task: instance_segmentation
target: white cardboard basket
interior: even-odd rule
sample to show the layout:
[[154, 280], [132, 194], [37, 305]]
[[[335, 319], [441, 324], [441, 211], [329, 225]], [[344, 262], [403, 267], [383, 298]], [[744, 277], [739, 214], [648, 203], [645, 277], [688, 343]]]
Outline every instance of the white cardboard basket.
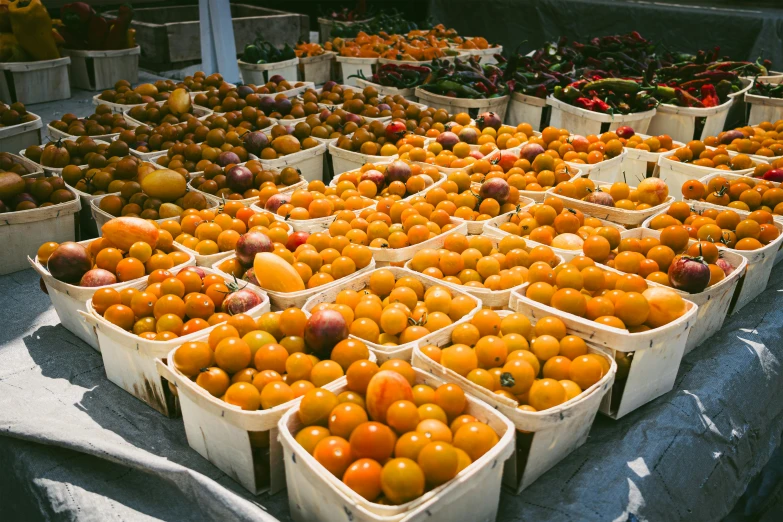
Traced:
[[14, 163], [20, 164], [26, 169], [26, 173], [21, 175], [21, 177], [26, 178], [30, 177], [35, 178], [44, 177], [44, 172], [43, 167], [36, 163], [21, 155], [10, 153], [9, 154]]
[[565, 162], [568, 167], [580, 169], [580, 174], [584, 177], [594, 180], [612, 183], [619, 181], [625, 182], [626, 178], [623, 165], [628, 152], [624, 149], [622, 153], [615, 157], [595, 164]]
[[[544, 201], [548, 195], [544, 189], [539, 191], [527, 190], [519, 190], [520, 197], [527, 197], [535, 202], [540, 203]], [[585, 174], [581, 167], [585, 166], [580, 164], [568, 163], [568, 169], [571, 176], [570, 181], [578, 177], [584, 177]]]
[[[191, 114], [203, 122], [206, 118], [214, 113], [211, 109], [193, 104], [191, 106]], [[122, 113], [126, 121], [134, 127], [144, 125], [154, 127], [154, 125], [150, 125], [136, 119], [129, 115], [129, 110]], [[142, 159], [147, 159], [143, 154], [159, 154], [166, 151], [155, 151], [150, 153], [138, 153]], [[160, 107], [164, 105], [167, 101], [159, 101], [155, 103]], [[131, 154], [135, 149], [130, 148]]]
[[[26, 157], [25, 150], [20, 150], [19, 155], [23, 157], [28, 161], [35, 164], [39, 168], [44, 171], [47, 175], [61, 177], [63, 168], [59, 168], [44, 166], [40, 164], [33, 161]], [[108, 144], [108, 142], [101, 140], [94, 139], [96, 144]], [[78, 167], [83, 169], [88, 167], [88, 165], [82, 165]]]
[[[310, 233], [328, 230], [330, 226], [336, 219], [334, 215], [321, 218], [316, 218], [304, 220], [288, 219], [275, 213], [272, 213], [275, 219], [286, 223], [291, 226], [294, 232], [304, 231]], [[266, 211], [255, 202], [249, 207], [255, 211]], [[376, 204], [376, 202], [367, 198], [362, 198], [364, 201], [371, 202], [368, 207]], [[357, 217], [365, 208], [352, 211]]]
[[[707, 136], [716, 136], [723, 130], [727, 116], [734, 99], [730, 99], [717, 107], [703, 108], [695, 108], [683, 107], [667, 104], [659, 104], [656, 112], [645, 134], [656, 135], [667, 134], [675, 140], [686, 143], [694, 139], [704, 140]], [[701, 117], [706, 119], [700, 136], [694, 138], [697, 122]]]
[[[744, 278], [748, 260], [734, 251], [722, 250], [721, 255], [735, 268], [732, 273], [716, 284], [699, 293], [694, 294], [671, 288], [677, 293], [698, 306], [698, 310], [694, 324], [689, 333], [684, 353], [688, 353], [700, 345], [707, 339], [720, 330], [726, 317], [737, 286]], [[643, 239], [649, 237], [660, 239], [660, 232], [647, 228], [639, 228], [625, 231], [621, 235], [622, 239], [629, 238]], [[694, 244], [696, 240], [691, 240], [688, 244]]]
[[[3, 246], [0, 252], [0, 275], [16, 272], [27, 268], [27, 257], [31, 256], [35, 257], [39, 248], [43, 243], [51, 241], [59, 243], [70, 241], [75, 241], [78, 224], [78, 213], [81, 208], [81, 202], [77, 196], [71, 201], [47, 207], [21, 211], [7, 212], [0, 214], [0, 242]], [[43, 176], [40, 172], [33, 176]], [[75, 195], [73, 190], [66, 186]]]
[[353, 78], [357, 87], [362, 88], [362, 89], [369, 86], [375, 87], [378, 91], [380, 95], [384, 96], [388, 95], [392, 96], [401, 95], [407, 100], [415, 103], [418, 99], [415, 94], [415, 87], [400, 89], [392, 87], [384, 86], [359, 78]]
[[[444, 338], [451, 335], [444, 333], [445, 328], [431, 333], [415, 341], [395, 346], [387, 346], [362, 340], [375, 355], [380, 363], [393, 359], [411, 360], [414, 347], [442, 343]], [[302, 309], [309, 314], [315, 306], [322, 303], [334, 303], [335, 298], [343, 290], [348, 289], [359, 291], [367, 286], [372, 272], [367, 272], [346, 278], [342, 285], [332, 287], [325, 291], [309, 298]], [[452, 324], [460, 324], [466, 322], [482, 308], [479, 300], [462, 289], [447, 285], [442, 282], [406, 268], [394, 267], [387, 267], [383, 269], [390, 270], [394, 275], [396, 280], [402, 277], [409, 276], [422, 282], [425, 290], [433, 286], [441, 286], [449, 289], [453, 296], [458, 295], [468, 296], [477, 305], [465, 316]]]
[[364, 76], [368, 78], [372, 77], [373, 73], [373, 69], [377, 66], [379, 59], [375, 58], [348, 57], [337, 55], [335, 59], [340, 66], [341, 71], [342, 83], [349, 86], [358, 87], [357, 77], [351, 77], [358, 74], [360, 70]]
[[0, 99], [7, 103], [20, 102], [26, 105], [45, 102], [67, 99], [71, 97], [68, 69], [71, 62], [68, 56], [56, 59], [27, 62], [18, 62], [0, 63]]
[[[175, 386], [187, 439], [189, 446], [250, 492], [257, 495], [268, 491], [271, 495], [285, 488], [285, 476], [283, 472], [281, 448], [277, 442], [278, 436], [276, 425], [283, 413], [297, 404], [300, 398], [267, 410], [244, 411], [212, 396], [189, 378], [178, 371], [172, 363], [175, 348], [171, 352], [156, 359], [157, 373], [164, 379]], [[266, 444], [254, 444], [250, 437], [256, 437], [262, 440], [269, 439]], [[263, 453], [268, 446], [269, 456]], [[198, 340], [205, 340], [207, 336], [201, 336]]]
[[745, 93], [744, 102], [750, 105], [750, 111], [748, 121], [749, 126], [756, 125], [765, 121], [774, 122], [783, 118], [783, 99], [773, 98]]
[[[287, 186], [278, 186], [278, 193], [283, 194], [289, 194], [294, 192], [295, 190], [306, 189], [308, 185], [308, 181], [304, 177], [300, 175], [297, 183]], [[217, 198], [218, 197], [198, 189], [193, 186], [192, 183], [197, 177], [203, 176], [203, 173], [191, 173], [192, 178], [188, 183], [189, 189], [213, 198]], [[249, 207], [259, 201], [259, 196], [248, 198], [237, 200], [229, 200], [232, 201], [237, 201], [241, 203], [246, 207]], [[239, 165], [244, 165], [247, 163], [243, 163]]]
[[750, 77], [747, 79], [754, 79], [760, 82], [778, 84], [783, 83], [783, 72], [768, 71], [768, 75], [755, 77]]
[[[412, 501], [398, 506], [387, 506], [367, 501], [326, 470], [295, 440], [294, 436], [302, 427], [297, 414], [298, 409], [292, 408], [282, 416], [278, 425], [283, 450], [291, 516], [295, 522], [416, 522], [435, 520], [447, 521], [494, 522], [497, 515], [502, 477], [502, 464], [513, 453], [514, 425], [504, 416], [470, 394], [466, 394], [467, 402], [466, 413], [489, 425], [498, 434], [499, 442], [485, 454], [466, 468], [455, 478]], [[415, 382], [436, 387], [448, 381], [419, 369], [415, 369]], [[334, 393], [340, 393], [348, 389], [343, 378], [335, 382]]]
[[293, 167], [298, 169], [302, 172], [302, 176], [308, 181], [323, 181], [324, 169], [324, 156], [328, 146], [324, 143], [320, 143], [319, 145], [309, 149], [307, 149], [272, 160], [259, 159], [260, 163], [267, 168], [277, 169], [281, 170], [286, 167]]
[[[281, 94], [285, 95], [288, 98], [292, 98], [296, 97], [302, 93], [309, 89], [315, 88], [315, 83], [311, 81], [307, 81], [297, 82], [291, 81], [288, 83], [302, 83], [303, 85], [286, 90], [278, 92], [273, 92], [261, 96], [270, 96], [275, 97]], [[298, 119], [294, 120], [297, 122], [306, 120], [306, 116], [305, 118]], [[271, 119], [274, 123], [278, 120], [273, 118]], [[226, 114], [224, 113], [217, 113], [220, 114]]]
[[[541, 412], [531, 412], [519, 410], [516, 402], [493, 393], [431, 359], [417, 347], [413, 355], [413, 365], [432, 374], [445, 381], [458, 384], [465, 392], [482, 400], [509, 419], [514, 425], [516, 433], [515, 451], [505, 465], [503, 483], [517, 495], [572, 452], [585, 443], [602, 400], [613, 384], [617, 367], [615, 362], [606, 349], [587, 342], [589, 352], [606, 358], [611, 368], [599, 381], [576, 397], [556, 407]], [[440, 347], [451, 345], [450, 335], [454, 328], [449, 326], [449, 340]], [[504, 317], [514, 312], [500, 310], [499, 315]], [[569, 328], [567, 334], [575, 334]]]
[[[93, 197], [90, 201], [92, 215], [95, 221], [99, 235], [104, 224], [116, 217], [100, 209], [100, 200], [111, 194], [105, 194], [98, 197]], [[209, 205], [207, 209], [216, 209], [222, 202], [213, 196], [206, 194], [204, 194]], [[162, 218], [155, 221], [159, 224], [168, 220], [180, 221], [181, 216], [175, 216], [177, 217]]]
[[[496, 238], [501, 239], [506, 236], [512, 236], [513, 234], [504, 231], [499, 228], [501, 224], [508, 221], [514, 212], [503, 214], [486, 222], [484, 233], [492, 238]], [[568, 250], [547, 245], [542, 244], [523, 236], [519, 236], [525, 240], [527, 246], [532, 247], [541, 246], [545, 246], [549, 248], [556, 254], [567, 262], [577, 256], [582, 255], [582, 250]], [[600, 220], [603, 226], [614, 228], [618, 230], [621, 234], [627, 230], [624, 226], [604, 219], [596, 218]], [[595, 217], [590, 214], [585, 214], [585, 217]]]
[[546, 100], [547, 105], [551, 106], [549, 126], [568, 129], [573, 134], [592, 135], [600, 135], [603, 124], [609, 123], [609, 130], [615, 130], [622, 126], [630, 126], [637, 132], [646, 133], [651, 122], [656, 114], [656, 108], [648, 111], [626, 114], [607, 114], [583, 109], [561, 101], [550, 95]]
[[[448, 287], [454, 289], [467, 293], [480, 301], [483, 307], [497, 310], [507, 308], [511, 292], [521, 287], [527, 283], [524, 283], [505, 290], [491, 290], [488, 288], [480, 288], [456, 284], [421, 274], [422, 276]], [[489, 239], [492, 241], [493, 247], [497, 247], [501, 238], [488, 235]], [[557, 262], [556, 266], [566, 262], [561, 255], [556, 255]], [[531, 245], [526, 245], [525, 250], [528, 252], [537, 245], [530, 241]], [[410, 265], [412, 261], [408, 261], [403, 267], [409, 270], [416, 272]]]
[[[48, 270], [39, 261], [35, 254], [27, 259], [32, 267], [41, 277], [47, 289], [48, 294], [60, 321], [65, 328], [88, 344], [95, 350], [100, 353], [100, 348], [94, 327], [83, 319], [78, 311], [87, 311], [87, 301], [92, 299], [95, 292], [102, 288], [120, 289], [130, 287], [140, 289], [146, 286], [147, 276], [130, 281], [118, 283], [101, 287], [83, 287], [62, 282], [52, 277]], [[195, 264], [192, 257], [186, 262], [176, 266], [172, 270], [178, 270]], [[93, 239], [78, 242], [87, 248]]]
[[323, 84], [331, 79], [331, 74], [332, 66], [335, 60], [336, 53], [332, 51], [327, 51], [322, 54], [317, 56], [299, 58], [299, 67], [300, 75], [303, 81], [312, 82], [318, 85]]
[[[668, 152], [661, 154], [658, 160], [658, 177], [665, 181], [670, 188], [670, 193], [676, 200], [681, 201], [683, 197], [680, 189], [686, 181], [694, 179], [700, 179], [710, 174], [717, 173], [729, 173], [752, 176], [754, 168], [732, 171], [721, 170], [672, 160], [668, 158], [676, 152], [673, 150]], [[730, 157], [738, 154], [737, 152], [729, 151]], [[760, 160], [754, 159], [753, 162], [766, 162], [766, 160]]]
[[[746, 177], [754, 179], [759, 179], [757, 178], [753, 178], [752, 173], [742, 174], [742, 172], [747, 172], [746, 170], [740, 171], [731, 171], [715, 170], [715, 171], [699, 179], [703, 184], [708, 185], [711, 180], [717, 177], [722, 177], [730, 181]], [[706, 207], [714, 208], [720, 210], [726, 210], [730, 208], [728, 207], [712, 203], [705, 202], [700, 202]], [[783, 221], [783, 216], [773, 214], [773, 218], [778, 221]], [[772, 182], [772, 185], [777, 188], [781, 188], [782, 183], [776, 182]]]
[[[443, 184], [447, 180], [447, 176], [440, 174], [440, 178], [434, 181], [434, 183], [423, 190], [409, 195], [401, 199], [401, 201], [407, 201], [416, 196], [422, 196], [431, 190]], [[340, 174], [336, 174], [329, 183], [328, 187], [336, 187], [339, 182]], [[384, 161], [373, 162], [374, 165], [378, 165], [391, 163], [395, 157], [385, 157]], [[345, 172], [351, 172], [350, 170]], [[451, 219], [457, 219], [456, 217]]]
[[521, 123], [530, 123], [534, 130], [539, 130], [545, 127], [544, 114], [547, 106], [546, 99], [515, 92], [510, 97], [507, 113], [504, 122], [509, 125], [515, 126]]
[[[305, 220], [286, 219], [282, 216], [272, 213], [277, 221], [284, 221], [291, 226], [293, 231], [296, 232], [302, 231], [310, 233], [324, 231], [328, 231], [329, 227], [335, 220], [335, 216], [330, 216], [322, 218], [318, 218]], [[265, 211], [265, 209], [256, 203], [255, 203], [250, 206], [250, 208], [256, 211]], [[358, 210], [353, 212], [357, 217], [361, 211]]]
[[[59, 139], [66, 139], [75, 140], [79, 138], [79, 136], [73, 135], [55, 128], [49, 123], [47, 126], [47, 133], [50, 138], [55, 141]], [[99, 140], [108, 142], [113, 141], [119, 136], [119, 133], [108, 133], [110, 134], [105, 134], [90, 136], [89, 137]]]
[[[285, 412], [299, 404], [300, 398], [267, 410], [247, 411], [227, 403], [213, 396], [175, 368], [172, 349], [167, 358], [157, 358], [156, 363], [158, 374], [176, 387], [188, 444], [192, 448], [253, 494], [268, 492], [273, 494], [285, 488], [285, 479], [282, 448], [278, 440], [277, 422]], [[329, 383], [323, 388], [332, 390], [337, 384]], [[268, 447], [269, 455], [264, 451]], [[371, 353], [370, 360], [375, 360]]]
[[[347, 281], [353, 278], [372, 271], [376, 268], [374, 258], [367, 266], [358, 270], [352, 274], [321, 286], [311, 288], [296, 292], [280, 292], [262, 289], [268, 295], [271, 307], [274, 311], [283, 310], [291, 307], [304, 308], [307, 301], [316, 294], [345, 285]], [[221, 271], [219, 265], [223, 260], [235, 258], [235, 252], [216, 262], [211, 268], [216, 272], [223, 276], [231, 278], [232, 276]]]
[[32, 145], [37, 145], [41, 144], [41, 136], [42, 120], [39, 116], [28, 111], [28, 114], [32, 114], [36, 119], [33, 121], [11, 126], [0, 127], [0, 151], [11, 151], [22, 150]]
[[494, 112], [499, 116], [501, 120], [504, 120], [508, 106], [510, 96], [507, 95], [494, 98], [480, 99], [464, 99], [445, 96], [432, 93], [420, 87], [416, 87], [415, 92], [419, 102], [436, 109], [444, 109], [450, 114], [456, 114], [462, 112], [468, 112], [473, 118], [484, 112]]
[[[780, 249], [783, 244], [783, 224], [776, 220], [772, 221], [780, 233], [779, 237], [769, 244], [760, 249], [753, 251], [742, 251], [720, 247], [719, 248], [742, 256], [748, 261], [744, 279], [738, 286], [731, 304], [729, 313], [732, 314], [737, 312], [765, 290]], [[721, 208], [697, 201], [692, 201], [691, 206], [697, 211], [709, 208]], [[668, 209], [668, 205], [653, 216], [648, 217], [642, 225], [646, 228], [650, 228], [650, 223], [655, 216], [666, 213]], [[742, 217], [746, 217], [750, 213], [737, 209], [732, 209]]]
[[[659, 167], [659, 159], [666, 152], [652, 152], [634, 148], [624, 147], [625, 156], [622, 162], [622, 171], [625, 178], [627, 179], [640, 181], [646, 177], [661, 177], [658, 175]], [[671, 150], [684, 146], [684, 143], [673, 141], [673, 147]], [[648, 170], [647, 168], [650, 163], [654, 164], [652, 175], [648, 176]], [[636, 133], [644, 139], [652, 137], [646, 134]]]
[[[670, 188], [670, 194], [664, 203], [645, 210], [629, 210], [613, 207], [609, 207], [592, 203], [586, 202], [582, 200], [554, 194], [554, 187], [547, 192], [558, 197], [564, 201], [565, 205], [571, 208], [577, 209], [588, 215], [619, 224], [627, 226], [639, 226], [648, 218], [658, 213], [669, 206], [674, 200]], [[595, 182], [596, 187], [602, 187], [607, 188], [611, 186], [611, 183], [600, 181]], [[631, 190], [637, 187], [631, 186]]]
[[[380, 248], [370, 247], [373, 257], [380, 267], [388, 266], [393, 263], [403, 263], [409, 260], [420, 250], [427, 248], [437, 249], [442, 247], [447, 236], [451, 234], [468, 235], [468, 229], [467, 222], [462, 222], [452, 229], [420, 243], [406, 247], [397, 249], [389, 248]], [[457, 224], [455, 218], [451, 218], [451, 224]]]
[[109, 106], [113, 112], [122, 113], [133, 108], [133, 107], [142, 105], [146, 105], [146, 103], [130, 104], [120, 104], [107, 101], [100, 99], [101, 93], [92, 96], [92, 102], [95, 107], [102, 104]]
[[80, 198], [82, 209], [79, 213], [79, 239], [98, 237], [99, 230], [92, 211], [92, 201], [103, 197], [107, 195], [120, 195], [120, 191], [101, 195], [92, 195], [81, 191], [69, 186]]
[[[626, 330], [601, 325], [593, 321], [560, 311], [527, 298], [524, 287], [512, 293], [508, 307], [534, 320], [549, 316], [555, 316], [563, 320], [566, 326], [585, 340], [618, 352], [633, 353], [633, 360], [624, 386], [615, 386], [603, 399], [600, 410], [611, 418], [618, 419], [671, 390], [674, 384], [689, 332], [695, 321], [698, 306], [686, 300], [687, 311], [682, 317], [662, 327], [639, 333], [630, 333]], [[604, 270], [617, 271], [604, 266]], [[653, 283], [647, 283], [651, 286], [658, 286]]]
[[175, 241], [173, 242], [176, 248], [192, 256], [195, 262], [195, 266], [212, 268], [216, 264], [225, 259], [234, 255], [235, 251], [231, 250], [226, 252], [219, 252], [215, 254], [203, 255], [199, 254], [195, 251]]
[[379, 156], [369, 155], [342, 149], [337, 146], [336, 142], [332, 142], [328, 144], [329, 153], [332, 159], [333, 172], [335, 176], [350, 171], [357, 170], [367, 163], [385, 163], [396, 159], [400, 156], [397, 154], [390, 156]]
[[[207, 336], [218, 325], [213, 325], [203, 330], [167, 341], [156, 341], [148, 340], [122, 329], [106, 320], [95, 311], [90, 297], [86, 304], [86, 310], [79, 310], [82, 319], [94, 327], [97, 335], [107, 377], [113, 383], [162, 414], [174, 418], [179, 414], [176, 402], [158, 373], [155, 360], [159, 358], [166, 358], [171, 351], [185, 342], [200, 340]], [[246, 313], [255, 319], [270, 310], [268, 297], [262, 290], [249, 284], [244, 288], [254, 293], [261, 299], [261, 303]], [[145, 277], [142, 282], [127, 284], [122, 287], [132, 286], [142, 290], [147, 286]], [[232, 278], [206, 268], [201, 268], [208, 274], [219, 274], [229, 283]], [[171, 273], [178, 273], [185, 267], [176, 270], [172, 268]]]
[[271, 77], [278, 75], [291, 82], [296, 82], [299, 62], [299, 58], [295, 58], [278, 62], [265, 64], [250, 64], [238, 59], [238, 64], [243, 82], [246, 84], [262, 85], [268, 82]]
[[456, 217], [452, 217], [453, 222], [460, 223], [466, 223], [468, 227], [468, 235], [480, 235], [485, 231], [486, 225], [502, 216], [509, 216], [513, 213], [519, 210], [526, 209], [536, 203], [534, 200], [526, 197], [520, 196], [517, 205], [517, 210], [502, 214], [490, 219], [482, 221], [471, 221]]
[[101, 50], [97, 51], [64, 49], [64, 53], [72, 59], [69, 71], [72, 87], [93, 91], [113, 88], [116, 82], [123, 79], [128, 81], [132, 84], [138, 83], [139, 57], [142, 49], [138, 45], [132, 48], [119, 50]]

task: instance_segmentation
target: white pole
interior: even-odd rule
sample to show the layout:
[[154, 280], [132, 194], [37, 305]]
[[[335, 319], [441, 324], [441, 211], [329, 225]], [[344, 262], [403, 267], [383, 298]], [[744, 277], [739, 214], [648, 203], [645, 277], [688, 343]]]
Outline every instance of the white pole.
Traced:
[[240, 80], [229, 0], [199, 0], [199, 5], [201, 40], [202, 68], [208, 74], [216, 72], [221, 74], [226, 82], [235, 83]]

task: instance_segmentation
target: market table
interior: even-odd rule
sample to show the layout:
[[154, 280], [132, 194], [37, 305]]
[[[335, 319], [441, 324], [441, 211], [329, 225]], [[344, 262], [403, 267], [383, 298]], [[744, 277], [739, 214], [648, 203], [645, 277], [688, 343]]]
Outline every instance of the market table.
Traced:
[[[106, 380], [100, 355], [61, 326], [47, 296], [38, 290], [38, 277], [31, 269], [0, 277], [0, 308], [6, 312], [0, 335], [0, 486], [4, 519], [57, 519], [104, 520], [112, 516], [122, 520], [167, 519], [290, 520], [286, 494], [252, 496], [188, 447], [181, 420], [169, 420]], [[729, 318], [721, 331], [683, 361], [675, 390], [617, 422], [598, 416], [588, 442], [517, 497], [503, 492], [498, 520], [633, 520], [629, 513], [642, 520], [717, 520], [728, 514], [754, 475], [764, 466], [778, 445], [783, 423], [781, 359], [783, 355], [783, 270], [776, 271], [766, 292], [739, 314]]]

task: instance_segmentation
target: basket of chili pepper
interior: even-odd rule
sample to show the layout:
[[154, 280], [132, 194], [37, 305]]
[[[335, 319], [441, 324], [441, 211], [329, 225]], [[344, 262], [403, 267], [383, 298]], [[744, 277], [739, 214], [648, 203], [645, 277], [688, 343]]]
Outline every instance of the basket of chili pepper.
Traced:
[[453, 63], [442, 60], [433, 60], [431, 73], [426, 79], [423, 85], [416, 87], [415, 93], [420, 102], [436, 109], [443, 109], [452, 114], [466, 111], [473, 118], [484, 112], [495, 112], [502, 120], [506, 114], [509, 98], [509, 87], [503, 79], [503, 71], [494, 64], [481, 65], [477, 57], [471, 57], [466, 60], [456, 59]]
[[272, 76], [281, 76], [288, 81], [297, 81], [299, 59], [291, 45], [286, 44], [282, 50], [275, 47], [270, 43], [258, 36], [253, 43], [245, 46], [242, 56], [238, 61], [240, 72], [244, 83], [260, 85], [267, 83]]
[[743, 82], [743, 77], [753, 73], [758, 74], [766, 73], [766, 67], [750, 62], [714, 61], [718, 59], [717, 49], [711, 54], [700, 51], [692, 61], [682, 62], [655, 70], [652, 78], [648, 76], [647, 80], [653, 80], [656, 85], [652, 93], [661, 102], [648, 130], [650, 135], [667, 134], [679, 141], [702, 140], [707, 137], [716, 135], [723, 130], [732, 105], [743, 90], [749, 87], [748, 81]]
[[645, 133], [656, 112], [657, 100], [641, 87], [636, 79], [606, 78], [594, 80], [578, 80], [565, 87], [556, 86], [552, 96], [547, 98], [547, 105], [551, 106], [550, 126], [569, 129], [572, 133], [586, 135], [597, 134], [629, 125], [639, 132]]
[[750, 109], [748, 125], [756, 125], [764, 121], [773, 122], [783, 119], [783, 83], [764, 83], [757, 80], [748, 92], [745, 93], [745, 103], [750, 104]]
[[401, 95], [410, 101], [417, 101], [415, 94], [415, 88], [424, 83], [433, 70], [428, 65], [400, 64], [387, 63], [378, 66], [376, 71], [370, 78], [366, 78], [361, 70], [356, 76], [356, 81], [360, 87], [372, 86], [376, 88], [381, 95]]
[[138, 83], [138, 75], [140, 48], [135, 41], [135, 29], [130, 28], [134, 10], [126, 4], [119, 7], [116, 17], [106, 18], [96, 13], [91, 6], [83, 2], [75, 2], [63, 6], [60, 13], [63, 25], [57, 29], [66, 43], [62, 53], [71, 57], [70, 78], [72, 86], [87, 90], [100, 90], [113, 88], [116, 82], [123, 79], [133, 83]]
[[372, 76], [378, 64], [378, 57], [373, 57], [368, 58], [362, 57], [357, 57], [337, 55], [336, 60], [340, 67], [343, 83], [350, 86], [359, 86], [357, 80], [360, 74], [366, 76]]
[[763, 75], [755, 76], [753, 79], [757, 82], [767, 83], [774, 84], [779, 84], [783, 83], [783, 72], [768, 71], [767, 74]]
[[319, 85], [325, 83], [331, 79], [332, 75], [332, 69], [336, 53], [332, 51], [327, 51], [319, 43], [314, 43], [298, 42], [294, 49], [295, 54], [299, 59], [299, 76], [305, 81], [312, 82]]
[[655, 45], [635, 31], [627, 34], [597, 37], [585, 42], [570, 41], [563, 36], [556, 42], [548, 43], [524, 56], [520, 54], [519, 47], [507, 60], [501, 56], [496, 56], [504, 73], [504, 77], [513, 93], [505, 123], [531, 122], [536, 129], [544, 129], [549, 123], [550, 108], [545, 103], [546, 98], [554, 93], [556, 87], [564, 88], [578, 79], [642, 77], [647, 68], [647, 63], [655, 50]]

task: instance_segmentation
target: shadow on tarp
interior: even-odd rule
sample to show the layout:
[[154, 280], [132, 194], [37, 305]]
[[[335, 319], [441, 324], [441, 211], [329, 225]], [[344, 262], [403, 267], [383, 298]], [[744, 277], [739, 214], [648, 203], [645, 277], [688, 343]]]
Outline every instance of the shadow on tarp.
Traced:
[[[10, 480], [0, 479], [0, 483], [4, 483], [3, 496], [6, 500], [2, 502], [5, 520], [53, 520], [62, 516], [62, 504], [43, 500], [61, 497], [73, 516], [77, 516], [82, 504], [102, 505], [103, 512], [119, 511], [111, 504], [119, 504], [141, 514], [164, 520], [200, 520], [204, 518], [204, 512], [200, 510], [198, 502], [173, 504], [169, 501], [181, 494], [177, 485], [161, 476], [157, 476], [101, 458], [61, 447], [49, 446], [7, 437], [1, 437], [0, 466], [4, 469], [14, 469], [15, 473], [6, 475]], [[15, 480], [21, 477], [35, 478], [33, 480]]]
[[64, 379], [73, 385], [87, 390], [75, 407], [87, 414], [102, 428], [111, 431], [138, 449], [162, 457], [203, 474], [237, 493], [252, 499], [245, 491], [188, 446], [181, 419], [168, 419], [108, 380], [105, 374], [101, 355], [61, 326], [43, 326], [23, 339], [31, 357], [40, 368], [43, 376], [52, 379]]
[[[22, 271], [0, 276], [0, 310], [4, 310], [3, 319], [3, 326], [0, 330], [0, 347], [28, 330], [37, 321], [39, 316], [48, 311], [52, 306], [49, 296], [39, 289], [40, 276], [32, 269]], [[20, 314], [19, 309], [25, 310]]]

